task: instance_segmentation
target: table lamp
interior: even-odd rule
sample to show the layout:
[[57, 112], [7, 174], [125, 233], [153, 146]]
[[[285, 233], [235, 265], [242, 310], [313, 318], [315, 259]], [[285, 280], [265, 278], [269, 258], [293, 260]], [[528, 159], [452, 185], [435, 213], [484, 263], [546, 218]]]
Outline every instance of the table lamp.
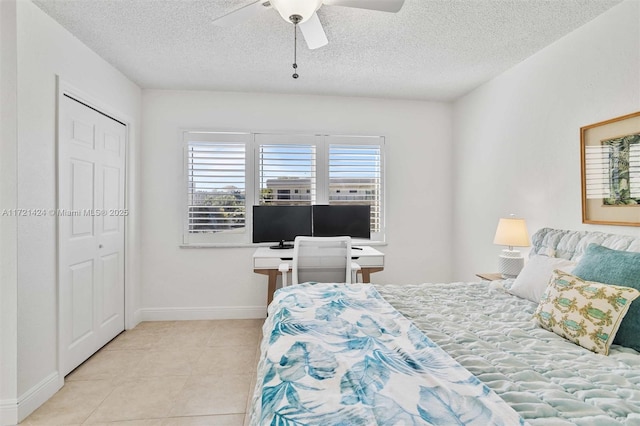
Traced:
[[529, 247], [529, 238], [525, 220], [516, 217], [511, 214], [509, 218], [500, 218], [496, 231], [493, 244], [507, 246], [501, 253], [499, 257], [499, 270], [503, 278], [515, 278], [520, 272], [524, 265], [524, 259], [519, 250], [514, 250], [513, 247]]

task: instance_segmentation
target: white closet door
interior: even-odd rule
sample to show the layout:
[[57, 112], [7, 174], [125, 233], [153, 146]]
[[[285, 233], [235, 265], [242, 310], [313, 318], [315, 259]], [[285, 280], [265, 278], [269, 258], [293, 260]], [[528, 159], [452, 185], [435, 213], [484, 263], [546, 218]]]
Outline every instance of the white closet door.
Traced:
[[66, 375], [124, 329], [124, 225], [126, 126], [66, 96], [62, 96], [60, 103], [60, 120], [58, 156], [58, 206], [60, 311], [62, 374]]

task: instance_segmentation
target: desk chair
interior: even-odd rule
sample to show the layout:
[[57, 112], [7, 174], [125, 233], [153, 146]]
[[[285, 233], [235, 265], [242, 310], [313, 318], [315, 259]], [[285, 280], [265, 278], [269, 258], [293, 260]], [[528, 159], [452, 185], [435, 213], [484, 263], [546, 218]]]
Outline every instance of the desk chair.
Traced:
[[[292, 267], [292, 284], [297, 284], [300, 282], [299, 275], [299, 271], [303, 269], [305, 273], [313, 272], [332, 271], [344, 271], [344, 282], [348, 284], [353, 282], [357, 282], [357, 273], [360, 269], [359, 265], [351, 259], [351, 237], [309, 237], [297, 236], [294, 242], [294, 249]], [[283, 280], [283, 287], [287, 286], [287, 274], [289, 267], [288, 263], [284, 263], [279, 265], [279, 270], [282, 274]]]

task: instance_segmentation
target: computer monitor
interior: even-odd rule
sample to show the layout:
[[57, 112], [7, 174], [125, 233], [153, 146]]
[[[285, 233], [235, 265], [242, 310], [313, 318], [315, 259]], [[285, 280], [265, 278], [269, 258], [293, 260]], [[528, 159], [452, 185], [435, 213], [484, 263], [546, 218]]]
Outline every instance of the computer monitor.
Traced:
[[280, 244], [271, 248], [292, 248], [292, 244], [284, 244], [284, 242], [289, 242], [294, 241], [296, 236], [312, 236], [312, 211], [311, 206], [262, 206], [253, 206], [253, 243], [275, 242]]
[[353, 238], [357, 238], [370, 239], [370, 232], [371, 222], [369, 205], [313, 205], [313, 235], [321, 237], [342, 236], [349, 236]]

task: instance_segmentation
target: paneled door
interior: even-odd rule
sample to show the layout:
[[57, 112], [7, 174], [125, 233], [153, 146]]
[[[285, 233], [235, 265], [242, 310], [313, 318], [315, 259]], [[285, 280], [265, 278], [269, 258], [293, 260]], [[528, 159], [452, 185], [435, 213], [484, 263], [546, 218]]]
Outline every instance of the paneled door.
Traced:
[[62, 375], [66, 375], [124, 329], [124, 247], [125, 191], [126, 126], [114, 119], [66, 95], [61, 96], [59, 109], [58, 176], [58, 216], [60, 333]]

